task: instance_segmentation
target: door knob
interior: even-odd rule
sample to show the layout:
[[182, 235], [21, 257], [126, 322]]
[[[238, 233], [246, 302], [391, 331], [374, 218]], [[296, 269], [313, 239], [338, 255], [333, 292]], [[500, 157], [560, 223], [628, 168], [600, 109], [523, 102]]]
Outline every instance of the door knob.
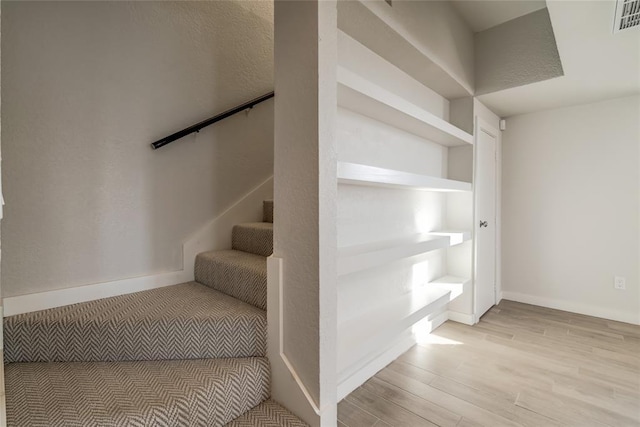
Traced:
[[488, 227], [488, 222], [486, 221], [480, 221], [480, 228], [484, 227]]

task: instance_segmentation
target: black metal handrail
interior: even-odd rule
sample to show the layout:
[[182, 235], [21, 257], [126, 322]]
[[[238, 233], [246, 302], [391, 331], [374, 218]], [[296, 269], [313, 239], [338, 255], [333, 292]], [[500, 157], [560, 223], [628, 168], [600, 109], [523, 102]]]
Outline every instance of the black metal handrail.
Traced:
[[154, 150], [192, 133], [198, 132], [203, 128], [213, 124], [230, 116], [242, 111], [253, 108], [256, 105], [269, 99], [274, 97], [274, 93], [273, 91], [252, 100], [207, 119], [168, 136], [152, 143], [151, 146]]

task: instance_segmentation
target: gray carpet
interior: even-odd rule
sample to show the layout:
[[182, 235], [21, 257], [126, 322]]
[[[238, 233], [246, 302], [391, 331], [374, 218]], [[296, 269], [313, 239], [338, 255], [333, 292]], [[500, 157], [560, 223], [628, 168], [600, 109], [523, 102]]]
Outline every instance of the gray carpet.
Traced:
[[265, 358], [224, 359], [130, 362], [31, 363], [7, 364], [5, 372], [8, 426], [65, 426], [101, 427], [109, 426], [222, 426], [268, 398], [269, 394], [269, 366]]
[[236, 226], [233, 233], [234, 250], [211, 252], [198, 255], [195, 270], [196, 281], [152, 290], [4, 318], [5, 376], [8, 427], [208, 426], [298, 427], [307, 425], [276, 403], [269, 400], [270, 372], [268, 361], [264, 357], [266, 349], [266, 256], [272, 252], [273, 202], [264, 202], [264, 222]]
[[267, 200], [263, 202], [263, 221], [273, 223], [274, 215], [274, 204], [273, 200]]
[[195, 277], [196, 281], [261, 309], [266, 310], [267, 282], [266, 257], [235, 250], [226, 250], [201, 253], [197, 255], [195, 263]]
[[258, 406], [247, 412], [235, 420], [229, 423], [226, 427], [280, 427], [308, 427], [308, 424], [304, 423], [296, 416], [272, 400], [269, 400], [262, 403]]
[[5, 362], [74, 361], [160, 360], [265, 356], [266, 348], [266, 313], [262, 310], [195, 282], [182, 284], [47, 310], [8, 317], [4, 323]]
[[242, 224], [234, 226], [232, 236], [232, 249], [246, 252], [267, 257], [273, 253], [273, 224], [268, 222], [260, 222], [258, 223], [252, 223]]

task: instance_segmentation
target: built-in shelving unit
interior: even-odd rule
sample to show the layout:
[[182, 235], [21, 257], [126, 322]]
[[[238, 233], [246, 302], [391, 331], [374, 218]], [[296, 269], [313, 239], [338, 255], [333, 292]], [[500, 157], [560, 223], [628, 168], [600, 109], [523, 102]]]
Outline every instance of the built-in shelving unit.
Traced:
[[472, 96], [473, 90], [447, 71], [426, 51], [410, 39], [406, 37], [402, 28], [374, 11], [377, 2], [345, 1], [338, 3], [338, 28], [361, 43], [423, 84], [448, 99], [453, 99]]
[[387, 264], [394, 261], [459, 244], [470, 239], [471, 233], [467, 231], [440, 231], [436, 232], [414, 235], [406, 238], [351, 246], [338, 249], [337, 271], [339, 276]]
[[441, 287], [422, 286], [421, 287], [368, 311], [361, 315], [344, 322], [338, 326], [338, 369], [339, 381], [348, 375], [348, 368], [355, 364], [368, 354], [372, 353], [378, 348], [386, 346], [390, 342], [399, 334], [432, 312], [438, 307], [442, 307], [450, 301], [452, 292]]
[[[378, 2], [338, 2], [338, 65], [336, 69], [338, 116], [337, 125], [338, 241], [345, 244], [337, 250], [338, 297], [337, 371], [339, 400], [416, 343], [414, 332], [428, 333], [448, 319], [451, 306], [463, 314], [472, 299], [473, 221], [472, 190], [474, 136], [456, 126], [469, 123], [466, 107], [473, 92], [437, 63], [394, 18], [399, 9], [393, 10]], [[423, 230], [434, 230], [427, 233], [415, 234]]]
[[472, 187], [471, 183], [464, 182], [394, 170], [360, 164], [344, 162], [338, 162], [337, 169], [338, 184], [346, 184], [385, 187], [414, 189], [418, 190], [441, 191], [449, 192], [460, 191], [471, 191]]
[[444, 120], [385, 89], [342, 67], [338, 67], [337, 73], [338, 89], [338, 105], [403, 130], [407, 131], [436, 143], [446, 146], [473, 145], [473, 136]]

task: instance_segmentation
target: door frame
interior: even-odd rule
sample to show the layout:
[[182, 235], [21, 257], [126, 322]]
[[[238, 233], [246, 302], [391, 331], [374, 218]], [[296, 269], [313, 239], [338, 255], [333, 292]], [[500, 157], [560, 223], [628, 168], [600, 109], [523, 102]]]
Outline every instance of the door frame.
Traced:
[[479, 218], [476, 200], [476, 188], [478, 168], [477, 165], [478, 158], [477, 139], [479, 138], [480, 132], [484, 132], [495, 138], [495, 180], [494, 215], [493, 219], [495, 238], [494, 255], [494, 300], [496, 305], [500, 301], [499, 282], [499, 273], [500, 241], [500, 229], [499, 222], [500, 214], [499, 210], [500, 202], [500, 195], [501, 169], [499, 164], [501, 147], [501, 133], [498, 129], [482, 118], [476, 115], [474, 119], [474, 144], [473, 167], [473, 234], [474, 238], [473, 257], [473, 324], [478, 323], [480, 316], [478, 312], [478, 293], [476, 292], [477, 278], [477, 239], [479, 228]]

